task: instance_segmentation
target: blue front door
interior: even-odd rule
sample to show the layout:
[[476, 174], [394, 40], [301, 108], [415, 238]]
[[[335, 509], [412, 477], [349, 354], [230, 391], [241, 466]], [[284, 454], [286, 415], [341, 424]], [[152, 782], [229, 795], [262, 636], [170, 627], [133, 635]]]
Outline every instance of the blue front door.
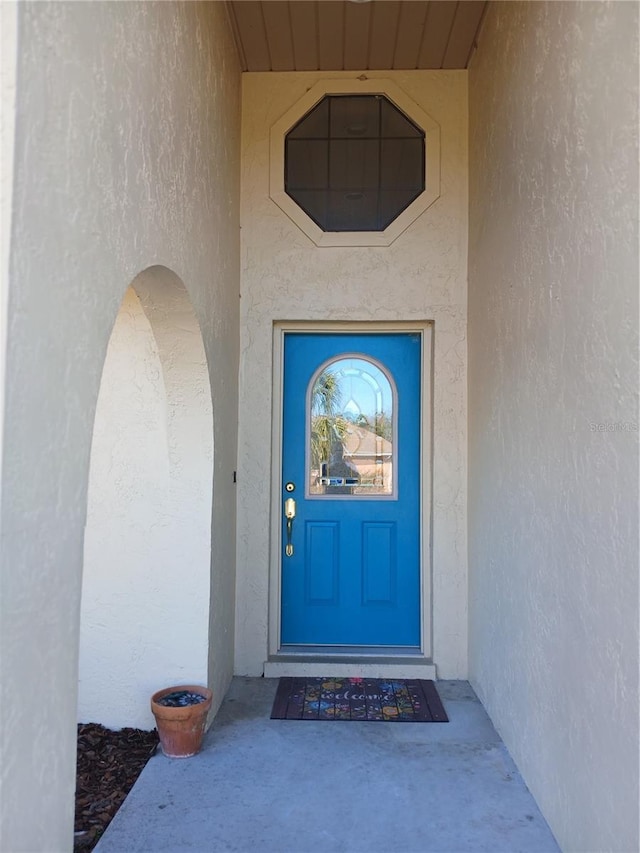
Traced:
[[286, 333], [284, 343], [284, 382], [282, 494], [281, 645], [420, 647], [420, 436], [422, 340], [417, 333]]

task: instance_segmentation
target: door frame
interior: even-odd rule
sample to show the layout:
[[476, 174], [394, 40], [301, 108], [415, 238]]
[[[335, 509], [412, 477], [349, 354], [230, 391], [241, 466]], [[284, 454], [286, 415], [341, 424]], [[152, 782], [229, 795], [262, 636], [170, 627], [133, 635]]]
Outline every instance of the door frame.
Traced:
[[373, 657], [386, 659], [392, 662], [395, 656], [407, 662], [407, 651], [379, 648], [340, 651], [334, 647], [309, 647], [298, 651], [281, 647], [281, 559], [283, 551], [281, 514], [282, 510], [282, 443], [283, 421], [284, 342], [285, 334], [294, 332], [314, 334], [342, 332], [352, 334], [376, 332], [418, 334], [422, 337], [420, 460], [420, 598], [420, 645], [418, 653], [410, 653], [411, 661], [417, 664], [430, 663], [432, 658], [432, 501], [433, 411], [433, 321], [352, 322], [275, 321], [273, 326], [272, 427], [269, 579], [269, 612], [268, 651], [269, 661], [298, 659], [307, 661], [348, 660], [360, 659], [365, 662]]

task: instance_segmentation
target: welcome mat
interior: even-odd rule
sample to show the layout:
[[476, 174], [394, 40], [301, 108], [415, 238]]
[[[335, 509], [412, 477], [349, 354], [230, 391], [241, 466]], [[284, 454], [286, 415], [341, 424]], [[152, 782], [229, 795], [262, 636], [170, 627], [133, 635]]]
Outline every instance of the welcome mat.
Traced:
[[280, 677], [270, 719], [306, 720], [388, 721], [403, 722], [449, 722], [433, 681], [412, 679], [330, 678], [312, 677], [308, 678]]

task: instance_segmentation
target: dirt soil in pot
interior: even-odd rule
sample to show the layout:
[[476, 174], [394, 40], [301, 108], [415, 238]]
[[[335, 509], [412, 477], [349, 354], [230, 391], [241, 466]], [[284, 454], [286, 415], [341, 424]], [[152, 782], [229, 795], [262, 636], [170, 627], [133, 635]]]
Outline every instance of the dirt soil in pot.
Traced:
[[114, 731], [96, 723], [78, 724], [74, 853], [85, 853], [92, 850], [113, 818], [151, 756], [155, 753], [158, 742], [157, 732], [130, 728]]

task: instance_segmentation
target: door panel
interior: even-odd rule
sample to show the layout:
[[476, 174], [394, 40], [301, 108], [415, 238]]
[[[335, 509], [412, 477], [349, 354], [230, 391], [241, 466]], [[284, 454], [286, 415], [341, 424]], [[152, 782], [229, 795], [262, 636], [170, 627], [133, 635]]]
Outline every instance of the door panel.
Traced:
[[[417, 333], [285, 333], [284, 355], [282, 507], [286, 498], [294, 497], [297, 511], [291, 525], [292, 554], [286, 556], [287, 526], [283, 511], [281, 583], [281, 645], [420, 646], [420, 436], [422, 339]], [[285, 491], [286, 483], [294, 484], [294, 491]]]
[[395, 607], [397, 600], [396, 555], [397, 551], [396, 536], [396, 524], [392, 522], [363, 522], [363, 550], [362, 559], [363, 591], [362, 600], [363, 606], [375, 603], [386, 603]]
[[323, 604], [338, 605], [339, 601], [339, 551], [338, 546], [339, 524], [335, 522], [317, 521], [305, 521], [305, 550], [303, 568], [305, 579], [305, 604], [312, 606]]

